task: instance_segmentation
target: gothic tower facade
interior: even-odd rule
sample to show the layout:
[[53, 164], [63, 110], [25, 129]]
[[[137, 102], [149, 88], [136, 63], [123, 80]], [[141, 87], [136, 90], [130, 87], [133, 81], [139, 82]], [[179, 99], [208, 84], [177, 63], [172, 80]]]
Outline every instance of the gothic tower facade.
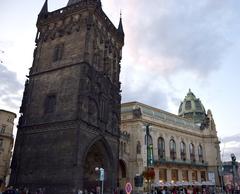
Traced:
[[117, 29], [105, 14], [102, 9], [100, 0], [69, 0], [66, 7], [52, 12], [48, 12], [48, 4], [46, 0], [37, 20], [37, 26], [36, 47], [34, 51], [34, 58], [25, 87], [22, 103], [20, 110], [21, 116], [19, 120], [17, 136], [11, 168], [12, 170], [10, 184], [19, 187], [27, 187], [33, 191], [39, 188], [44, 188], [46, 194], [68, 194], [80, 189], [92, 190], [96, 188], [98, 184], [96, 180], [98, 175], [94, 167], [102, 167], [105, 171], [104, 189], [107, 194], [117, 187], [118, 151], [119, 144], [120, 102], [121, 102], [119, 77], [120, 71], [121, 52], [124, 44], [124, 35], [121, 18]]

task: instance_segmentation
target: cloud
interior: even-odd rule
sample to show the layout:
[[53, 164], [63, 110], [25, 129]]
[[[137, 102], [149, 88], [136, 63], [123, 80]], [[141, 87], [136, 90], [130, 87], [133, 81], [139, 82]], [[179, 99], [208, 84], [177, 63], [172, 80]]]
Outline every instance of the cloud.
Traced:
[[21, 94], [23, 87], [23, 85], [17, 80], [16, 73], [8, 70], [4, 65], [0, 64], [0, 105], [6, 107], [15, 109], [19, 108], [19, 107], [21, 100]]
[[240, 134], [236, 134], [236, 135], [225, 137], [220, 141], [222, 142], [221, 145], [222, 157], [224, 161], [228, 161], [231, 160], [230, 154], [233, 153], [234, 153], [238, 161], [240, 161], [240, 141], [239, 143], [240, 138]]
[[[176, 77], [181, 78], [181, 83], [185, 83], [186, 88], [182, 88], [187, 91], [191, 83], [195, 82], [197, 84], [206, 83], [209, 76], [221, 68], [222, 62], [226, 54], [231, 47], [232, 41], [229, 35], [234, 29], [235, 24], [232, 21], [236, 20], [235, 16], [236, 10], [233, 3], [220, 0], [206, 0], [195, 2], [188, 0], [176, 1], [178, 0], [158, 0], [154, 1], [134, 0], [122, 0], [119, 5], [123, 10], [123, 22], [125, 33], [125, 46], [123, 49], [123, 57], [122, 74], [126, 73], [130, 76], [137, 77], [134, 82], [130, 82], [125, 76], [120, 77], [123, 84], [123, 99], [135, 98], [143, 102], [150, 102], [150, 105], [155, 106], [159, 104], [163, 107], [167, 107], [169, 103], [175, 104], [177, 108], [180, 102], [179, 97], [179, 80], [176, 84]], [[142, 82], [139, 90], [143, 89], [145, 95], [141, 95], [141, 92], [135, 92], [134, 87], [138, 89], [139, 85], [136, 80]], [[118, 0], [112, 0], [111, 7], [120, 3]], [[153, 92], [149, 87], [157, 89]], [[190, 81], [188, 75], [192, 75]], [[145, 98], [150, 97], [152, 101]], [[162, 87], [157, 87], [160, 83]], [[167, 103], [162, 106], [162, 102]], [[172, 96], [169, 99], [170, 92]], [[142, 72], [145, 72], [144, 77]]]
[[[134, 48], [134, 52], [138, 55], [137, 61], [149, 68], [153, 68], [161, 73], [171, 73], [182, 69], [192, 71], [204, 77], [213, 71], [219, 68], [226, 49], [230, 44], [226, 39], [224, 32], [224, 29], [228, 27], [228, 22], [232, 16], [231, 11], [226, 5], [227, 3], [216, 1], [207, 1], [207, 0], [196, 3], [188, 0], [184, 0], [180, 2], [171, 0], [169, 1], [162, 0], [146, 2], [142, 0], [134, 0], [138, 6], [134, 7], [130, 14], [135, 11], [135, 18], [126, 25], [131, 34], [130, 44], [133, 44]], [[135, 39], [131, 39], [134, 35]]]

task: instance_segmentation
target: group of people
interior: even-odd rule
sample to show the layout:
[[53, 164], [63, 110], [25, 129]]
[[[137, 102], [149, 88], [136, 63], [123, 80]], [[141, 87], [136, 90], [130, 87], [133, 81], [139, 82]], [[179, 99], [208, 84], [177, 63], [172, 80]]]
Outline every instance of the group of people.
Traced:
[[[193, 187], [189, 186], [187, 187], [171, 187], [173, 188], [166, 187], [156, 188], [150, 193], [155, 194], [217, 194], [213, 189], [197, 187]], [[218, 194], [220, 194], [219, 192]]]
[[14, 188], [10, 186], [6, 188], [0, 190], [0, 194], [44, 194], [44, 189], [40, 188], [33, 192], [31, 192], [28, 188], [24, 187], [26, 188], [17, 189], [19, 188]]

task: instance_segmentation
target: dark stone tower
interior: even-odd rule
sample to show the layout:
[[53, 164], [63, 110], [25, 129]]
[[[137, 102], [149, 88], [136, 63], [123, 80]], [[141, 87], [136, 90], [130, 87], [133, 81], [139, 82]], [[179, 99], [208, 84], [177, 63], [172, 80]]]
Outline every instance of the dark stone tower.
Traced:
[[38, 188], [44, 188], [46, 194], [70, 194], [79, 189], [95, 189], [97, 185], [95, 167], [103, 167], [105, 171], [104, 193], [110, 193], [117, 186], [118, 152], [120, 130], [119, 126], [120, 118], [120, 100], [121, 102], [119, 75], [120, 71], [121, 51], [124, 44], [124, 35], [121, 18], [117, 30], [102, 10], [100, 0], [69, 0], [68, 5], [61, 9], [48, 13], [48, 5], [46, 0], [38, 18], [37, 25], [36, 47], [34, 53], [34, 58], [25, 87], [22, 103], [20, 110], [21, 116], [19, 120], [17, 136], [11, 168], [12, 170], [10, 184], [19, 187], [27, 187], [34, 191]]

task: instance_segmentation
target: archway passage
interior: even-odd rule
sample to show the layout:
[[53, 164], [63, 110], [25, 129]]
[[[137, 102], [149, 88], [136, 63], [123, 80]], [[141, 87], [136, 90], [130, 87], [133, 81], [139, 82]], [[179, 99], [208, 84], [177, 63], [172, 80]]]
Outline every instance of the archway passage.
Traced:
[[100, 180], [99, 179], [99, 174], [100, 172], [95, 170], [97, 166], [99, 169], [100, 167], [104, 169], [104, 191], [106, 192], [111, 189], [112, 179], [112, 171], [113, 167], [111, 165], [113, 164], [112, 161], [110, 153], [107, 150], [105, 145], [102, 141], [98, 141], [92, 145], [88, 151], [85, 160], [83, 168], [84, 172], [83, 177], [83, 188], [90, 192], [92, 191], [94, 193], [100, 188], [101, 184]]
[[118, 171], [119, 187], [120, 189], [124, 190], [125, 184], [126, 184], [127, 176], [127, 171], [125, 162], [121, 159], [119, 160]]

